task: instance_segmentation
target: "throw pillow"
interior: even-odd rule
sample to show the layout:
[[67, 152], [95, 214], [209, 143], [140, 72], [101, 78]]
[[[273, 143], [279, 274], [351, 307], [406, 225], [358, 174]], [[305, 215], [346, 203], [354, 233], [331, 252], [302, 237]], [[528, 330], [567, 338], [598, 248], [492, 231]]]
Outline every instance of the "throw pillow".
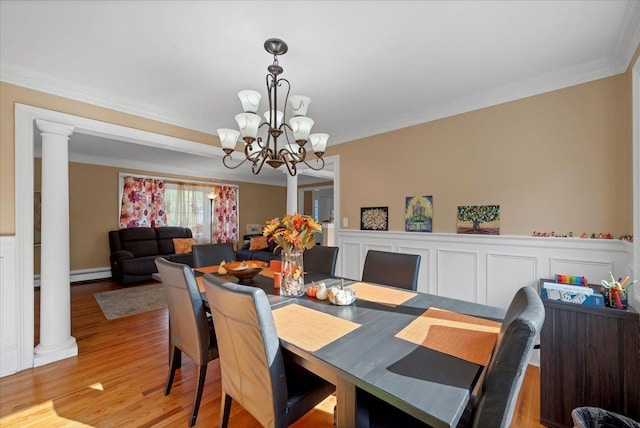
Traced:
[[196, 244], [195, 238], [173, 238], [174, 250], [176, 254], [180, 254], [185, 253], [192, 252], [192, 246]]
[[258, 236], [256, 237], [252, 237], [250, 240], [250, 245], [249, 250], [251, 251], [255, 251], [264, 249], [268, 248], [268, 238], [265, 236]]

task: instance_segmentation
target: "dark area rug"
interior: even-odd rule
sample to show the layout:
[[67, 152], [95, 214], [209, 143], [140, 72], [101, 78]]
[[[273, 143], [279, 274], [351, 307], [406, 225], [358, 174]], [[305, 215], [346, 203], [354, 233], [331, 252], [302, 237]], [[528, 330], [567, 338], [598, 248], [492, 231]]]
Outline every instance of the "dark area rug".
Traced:
[[151, 285], [139, 286], [117, 290], [95, 293], [94, 296], [106, 318], [110, 320], [159, 309], [166, 308], [167, 304], [165, 291], [162, 284], [153, 284]]

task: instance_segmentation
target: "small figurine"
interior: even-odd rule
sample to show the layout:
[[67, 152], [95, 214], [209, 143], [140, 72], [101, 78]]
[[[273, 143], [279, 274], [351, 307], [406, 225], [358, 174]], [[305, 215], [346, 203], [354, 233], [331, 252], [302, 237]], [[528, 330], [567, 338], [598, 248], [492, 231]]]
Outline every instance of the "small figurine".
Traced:
[[588, 238], [588, 236], [586, 232], [583, 232], [580, 236], [580, 238]]

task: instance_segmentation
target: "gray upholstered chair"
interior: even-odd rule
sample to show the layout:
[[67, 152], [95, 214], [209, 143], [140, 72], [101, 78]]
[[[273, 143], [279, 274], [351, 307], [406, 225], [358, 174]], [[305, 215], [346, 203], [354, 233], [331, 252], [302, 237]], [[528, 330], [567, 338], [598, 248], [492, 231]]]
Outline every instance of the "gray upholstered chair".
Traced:
[[374, 250], [369, 250], [366, 255], [362, 277], [362, 281], [392, 286], [416, 291], [417, 285], [421, 256], [417, 255], [389, 252]]
[[335, 387], [296, 364], [285, 359], [281, 348], [269, 302], [264, 291], [258, 288], [223, 282], [211, 274], [203, 276], [208, 300], [216, 329], [220, 352], [220, 361], [222, 390], [220, 427], [226, 427], [228, 423], [232, 400], [236, 401], [264, 427], [286, 427], [305, 414], [333, 392]]
[[236, 260], [236, 254], [232, 243], [219, 243], [217, 244], [201, 244], [192, 246], [194, 267], [198, 267], [218, 265], [223, 261], [229, 262]]
[[336, 264], [339, 247], [317, 245], [306, 251], [305, 249], [303, 262], [305, 271], [326, 274], [333, 276], [335, 273]]
[[192, 270], [189, 266], [172, 262], [162, 258], [157, 258], [155, 262], [166, 291], [169, 314], [169, 321], [170, 365], [168, 378], [165, 390], [165, 395], [169, 395], [176, 370], [181, 366], [182, 351], [197, 365], [197, 383], [189, 426], [193, 426], [196, 421], [205, 381], [208, 363], [218, 357], [218, 349], [213, 324], [208, 320], [203, 300]]
[[[507, 311], [499, 333], [494, 351], [490, 359], [477, 399], [471, 402], [458, 427], [490, 428], [506, 428], [510, 425], [519, 393], [530, 357], [534, 347], [534, 341], [541, 329], [545, 318], [544, 306], [536, 291], [531, 287], [523, 287], [515, 295]], [[408, 415], [370, 395], [359, 391], [358, 396], [358, 414], [368, 418], [370, 427], [424, 427], [425, 425]]]

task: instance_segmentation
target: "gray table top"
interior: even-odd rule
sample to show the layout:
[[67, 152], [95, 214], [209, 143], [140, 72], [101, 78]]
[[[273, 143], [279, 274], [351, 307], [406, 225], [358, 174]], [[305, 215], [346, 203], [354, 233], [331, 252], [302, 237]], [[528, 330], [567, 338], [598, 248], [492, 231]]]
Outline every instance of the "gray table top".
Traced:
[[[482, 370], [481, 366], [393, 337], [427, 309], [433, 307], [500, 321], [504, 316], [504, 310], [484, 305], [417, 292], [416, 296], [401, 305], [392, 307], [363, 300], [358, 300], [350, 306], [335, 306], [328, 302], [306, 297], [292, 298], [276, 296], [271, 279], [257, 276], [252, 284], [265, 290], [273, 307], [294, 303], [358, 323], [360, 327], [328, 345], [314, 352], [306, 352], [282, 340], [283, 347], [303, 358], [325, 365], [332, 371], [367, 392], [382, 399], [434, 427], [455, 427], [463, 413]], [[305, 276], [306, 281], [322, 279], [322, 275], [313, 274]]]

